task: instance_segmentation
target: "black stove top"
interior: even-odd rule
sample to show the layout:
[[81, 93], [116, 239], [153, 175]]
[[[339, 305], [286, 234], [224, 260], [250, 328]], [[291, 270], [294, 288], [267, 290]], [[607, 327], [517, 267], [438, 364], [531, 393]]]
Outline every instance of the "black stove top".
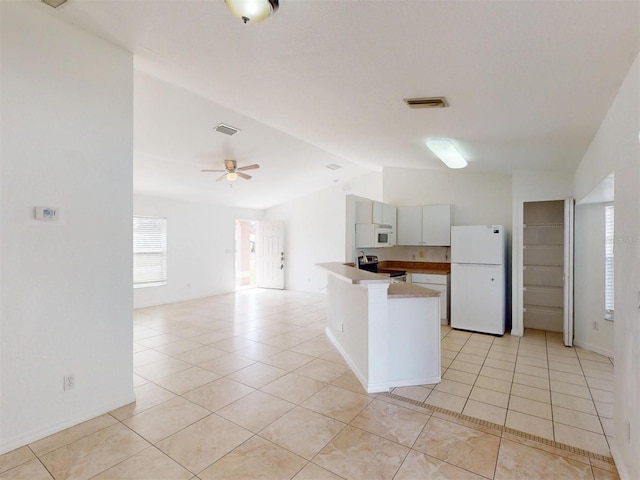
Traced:
[[358, 268], [374, 273], [380, 273], [389, 274], [390, 277], [400, 277], [406, 275], [406, 271], [394, 270], [382, 268], [378, 269], [378, 257], [373, 255], [368, 255], [364, 256], [358, 256]]

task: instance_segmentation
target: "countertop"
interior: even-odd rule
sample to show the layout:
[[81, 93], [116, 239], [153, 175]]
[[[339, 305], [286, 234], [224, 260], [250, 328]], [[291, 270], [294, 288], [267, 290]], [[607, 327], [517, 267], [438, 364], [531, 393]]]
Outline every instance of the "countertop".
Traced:
[[355, 267], [338, 262], [330, 262], [326, 263], [319, 263], [318, 266], [341, 278], [348, 283], [357, 284], [388, 284], [392, 282], [389, 277], [382, 276], [378, 274], [355, 268]]
[[442, 274], [440, 275], [450, 274], [451, 268], [450, 263], [438, 262], [417, 262], [407, 261], [385, 260], [378, 263], [378, 268], [387, 270], [404, 271], [408, 273]]
[[428, 288], [406, 283], [391, 283], [391, 279], [387, 276], [377, 274], [358, 269], [348, 264], [337, 262], [329, 262], [316, 265], [339, 277], [346, 282], [353, 284], [389, 284], [388, 297], [393, 298], [402, 298], [429, 297], [440, 296], [440, 292]]
[[389, 286], [388, 293], [388, 298], [404, 298], [427, 297], [437, 297], [441, 295], [440, 292], [424, 287], [416, 285], [404, 283], [393, 283]]

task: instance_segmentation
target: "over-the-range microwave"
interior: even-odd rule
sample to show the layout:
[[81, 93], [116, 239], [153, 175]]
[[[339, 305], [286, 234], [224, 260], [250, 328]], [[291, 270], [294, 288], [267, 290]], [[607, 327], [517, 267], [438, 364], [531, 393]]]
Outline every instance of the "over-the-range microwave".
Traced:
[[384, 224], [356, 224], [356, 239], [355, 237], [356, 248], [370, 248], [389, 247], [395, 245], [394, 234], [392, 226]]

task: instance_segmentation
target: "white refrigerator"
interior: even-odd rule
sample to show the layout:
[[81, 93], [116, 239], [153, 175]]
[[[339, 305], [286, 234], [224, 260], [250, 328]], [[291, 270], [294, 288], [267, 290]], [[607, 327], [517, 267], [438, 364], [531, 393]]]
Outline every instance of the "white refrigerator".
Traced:
[[506, 312], [506, 248], [504, 227], [500, 225], [481, 225], [477, 226], [452, 226], [451, 234], [451, 328], [501, 335], [505, 334]]

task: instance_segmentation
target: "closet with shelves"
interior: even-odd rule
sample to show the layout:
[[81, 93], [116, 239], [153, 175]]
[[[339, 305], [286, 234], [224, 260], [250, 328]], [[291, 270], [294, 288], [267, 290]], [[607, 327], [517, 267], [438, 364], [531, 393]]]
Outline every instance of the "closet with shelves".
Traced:
[[525, 328], [562, 332], [564, 328], [565, 244], [565, 201], [524, 202], [523, 221], [523, 302], [524, 306], [523, 319]]

